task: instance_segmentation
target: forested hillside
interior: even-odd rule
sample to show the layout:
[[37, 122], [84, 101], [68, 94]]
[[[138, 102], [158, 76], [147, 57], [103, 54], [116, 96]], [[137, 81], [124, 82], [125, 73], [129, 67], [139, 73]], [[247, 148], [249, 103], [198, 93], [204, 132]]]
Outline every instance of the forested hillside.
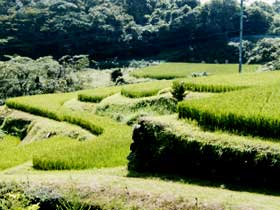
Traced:
[[[236, 62], [236, 48], [228, 43], [229, 39], [238, 35], [239, 29], [239, 6], [236, 0], [214, 0], [202, 5], [199, 0], [0, 0], [0, 43], [1, 57], [5, 54], [17, 54], [34, 58], [49, 55], [59, 58], [67, 54], [89, 54], [93, 60], [103, 60], [116, 57], [122, 59], [153, 56], [163, 52], [175, 52], [177, 56], [168, 56], [169, 60], [214, 62], [214, 60]], [[268, 34], [280, 34], [279, 2], [271, 6], [264, 3], [256, 2], [245, 9], [245, 35]]]

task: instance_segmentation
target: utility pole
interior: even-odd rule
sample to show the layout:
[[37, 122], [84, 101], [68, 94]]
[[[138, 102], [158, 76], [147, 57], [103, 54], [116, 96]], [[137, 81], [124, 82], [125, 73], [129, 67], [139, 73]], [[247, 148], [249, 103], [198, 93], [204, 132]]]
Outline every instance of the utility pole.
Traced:
[[240, 39], [239, 54], [239, 73], [242, 73], [242, 69], [243, 59], [242, 60], [243, 52], [243, 22], [244, 10], [244, 6], [243, 1], [245, 0], [241, 0], [240, 9]]

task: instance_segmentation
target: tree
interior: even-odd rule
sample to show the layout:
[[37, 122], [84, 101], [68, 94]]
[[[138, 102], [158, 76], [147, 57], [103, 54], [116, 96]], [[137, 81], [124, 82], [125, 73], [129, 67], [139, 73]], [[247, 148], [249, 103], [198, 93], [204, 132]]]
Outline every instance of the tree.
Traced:
[[13, 57], [8, 56], [9, 60], [4, 62], [0, 62], [0, 99], [5, 99], [9, 97], [13, 97], [25, 95], [31, 95], [45, 93], [64, 92], [73, 91], [79, 89], [80, 85], [78, 79], [72, 74], [73, 70], [69, 68], [65, 68], [56, 61], [51, 57], [44, 57], [34, 60], [30, 58], [17, 56]]
[[245, 17], [244, 25], [245, 33], [248, 34], [252, 35], [257, 34], [264, 34], [268, 31], [272, 24], [273, 19], [272, 14], [269, 13], [265, 11], [257, 5], [253, 5], [245, 10]]

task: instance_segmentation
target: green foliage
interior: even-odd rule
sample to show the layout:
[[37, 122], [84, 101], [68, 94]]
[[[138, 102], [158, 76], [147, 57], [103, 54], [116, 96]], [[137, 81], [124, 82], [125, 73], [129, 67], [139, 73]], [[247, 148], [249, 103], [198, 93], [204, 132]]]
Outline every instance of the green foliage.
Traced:
[[[0, 18], [1, 28], [0, 39], [2, 55], [9, 54], [18, 54], [33, 57], [52, 55], [58, 58], [71, 53], [84, 54], [90, 54], [92, 59], [104, 60], [108, 58], [120, 57], [126, 58], [132, 55], [144, 57], [168, 50], [181, 50], [176, 59], [182, 61], [203, 61], [212, 62], [216, 59], [223, 63], [227, 58], [232, 62], [236, 61], [237, 57], [235, 49], [227, 45], [228, 38], [236, 36], [239, 29], [239, 8], [236, 0], [213, 0], [201, 5], [199, 0], [172, 0], [167, 1], [145, 0], [132, 0], [126, 1], [100, 0], [96, 1], [80, 0], [49, 1], [41, 0], [36, 1], [26, 0], [24, 2], [0, 1]], [[273, 10], [259, 3], [246, 7], [245, 35], [258, 33], [263, 34], [267, 33], [277, 9]]]
[[19, 137], [21, 139], [23, 139], [27, 134], [28, 126], [29, 126], [31, 122], [30, 120], [18, 119], [17, 120], [9, 118], [5, 118], [5, 119], [0, 129], [11, 135]]
[[145, 116], [150, 116], [165, 115], [174, 114], [177, 109], [177, 104], [175, 100], [171, 96], [167, 95], [162, 95], [150, 97], [133, 99], [122, 96], [119, 94], [115, 95], [107, 98], [96, 106], [96, 114], [103, 116], [107, 116], [116, 120], [122, 123], [125, 123], [129, 125], [133, 125], [140, 117]]
[[129, 160], [128, 168], [133, 171], [172, 174], [211, 179], [239, 184], [264, 186], [277, 189], [279, 185], [277, 181], [278, 177], [280, 161], [280, 149], [279, 144], [261, 140], [256, 138], [234, 136], [226, 134], [205, 132], [201, 131], [193, 125], [184, 123], [166, 117], [164, 118], [145, 118], [135, 127], [133, 135], [133, 143], [131, 146], [131, 152], [128, 158]]
[[186, 92], [185, 94], [187, 87], [186, 89], [186, 84], [184, 82], [174, 81], [172, 84], [172, 88], [171, 92], [173, 96], [177, 101], [181, 101], [185, 98], [186, 94]]
[[69, 67], [75, 70], [81, 70], [89, 67], [90, 66], [90, 62], [89, 57], [88, 55], [80, 55], [72, 56], [66, 55], [59, 59], [59, 63], [61, 63], [64, 67], [69, 68]]
[[121, 69], [116, 69], [118, 70], [114, 70], [111, 74], [111, 80], [112, 82], [116, 82], [118, 78], [123, 76], [122, 71], [121, 73]]
[[7, 183], [1, 183], [0, 186], [0, 195], [1, 193], [0, 200], [0, 209], [5, 210], [10, 210], [8, 209], [17, 210], [37, 210], [40, 208], [38, 204], [34, 204], [24, 193], [24, 189], [20, 185]]
[[0, 99], [5, 99], [11, 97], [26, 95], [30, 95], [46, 93], [63, 92], [67, 92], [76, 90], [80, 88], [79, 80], [72, 73], [72, 69], [62, 67], [60, 64], [51, 57], [43, 57], [36, 60], [24, 57], [16, 56], [18, 57], [10, 57], [10, 60], [4, 62], [0, 62]]
[[[144, 77], [144, 78], [163, 79], [170, 79], [179, 78], [190, 77], [193, 72], [206, 72], [210, 74], [211, 75], [220, 75], [236, 73], [238, 69], [238, 68], [237, 64], [205, 64], [183, 63], [166, 63], [164, 64], [158, 65], [140, 69], [132, 72], [131, 75], [139, 78]], [[244, 71], [247, 72], [252, 72], [256, 71], [259, 66], [257, 65], [244, 65]]]
[[268, 11], [270, 10], [269, 5], [266, 8], [265, 4], [259, 3], [255, 3], [254, 5], [253, 3], [250, 7], [246, 8], [245, 12], [246, 18], [244, 24], [244, 29], [246, 34], [264, 34], [269, 30], [273, 20], [273, 18], [271, 14], [273, 14], [273, 11]]
[[264, 64], [269, 62], [278, 61], [280, 60], [280, 40], [279, 38], [271, 39], [266, 38], [259, 41], [258, 41], [253, 49], [248, 52], [250, 53], [246, 56], [249, 58], [248, 61], [250, 63], [257, 63]]

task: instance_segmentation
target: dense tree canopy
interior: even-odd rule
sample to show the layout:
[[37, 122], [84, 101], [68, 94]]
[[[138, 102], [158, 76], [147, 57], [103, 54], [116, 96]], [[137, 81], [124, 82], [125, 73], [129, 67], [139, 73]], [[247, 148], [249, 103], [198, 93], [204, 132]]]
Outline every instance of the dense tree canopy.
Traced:
[[74, 69], [67, 65], [62, 65], [51, 57], [42, 57], [36, 60], [25, 57], [15, 56], [17, 57], [9, 57], [9, 60], [4, 62], [0, 62], [0, 100], [5, 98], [26, 95], [60, 92], [65, 92], [72, 91], [76, 90], [80, 88], [80, 84], [79, 80], [74, 73]]
[[[201, 4], [199, 0], [46, 0], [0, 0], [0, 45], [1, 55], [8, 54], [18, 54], [35, 58], [41, 56], [52, 55], [57, 58], [67, 54], [88, 54], [95, 59], [104, 59], [117, 57], [124, 58], [140, 56], [151, 56], [167, 50], [180, 50], [185, 52], [175, 59], [184, 60], [193, 60], [200, 61], [204, 55], [199, 56], [198, 50], [208, 48], [209, 52], [213, 47], [212, 43], [220, 46], [219, 54], [224, 54], [220, 60], [223, 60], [228, 50], [227, 41], [232, 37], [237, 36], [239, 29], [239, 6], [237, 0], [213, 0], [206, 4]], [[249, 35], [270, 33], [279, 34], [279, 3], [276, 2], [273, 6], [258, 2], [253, 4], [245, 9], [245, 34]], [[206, 61], [212, 61], [218, 58], [216, 49], [206, 57]], [[229, 56], [234, 60], [234, 56]]]

